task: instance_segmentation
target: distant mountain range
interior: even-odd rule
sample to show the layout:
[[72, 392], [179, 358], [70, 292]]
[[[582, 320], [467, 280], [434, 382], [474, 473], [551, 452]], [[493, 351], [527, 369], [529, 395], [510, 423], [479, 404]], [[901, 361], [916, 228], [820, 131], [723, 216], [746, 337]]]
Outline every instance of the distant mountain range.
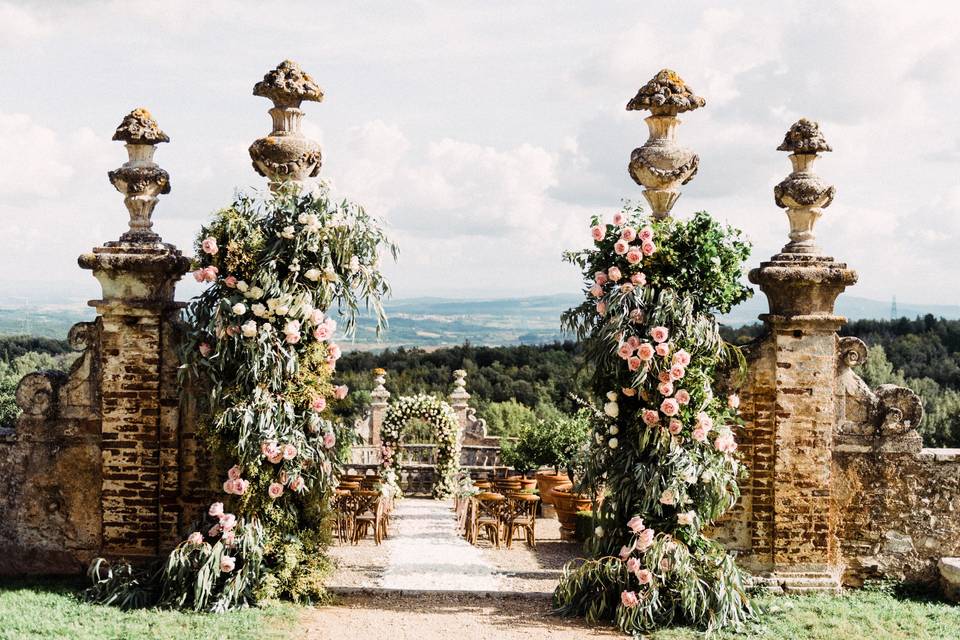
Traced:
[[[373, 321], [366, 319], [360, 321], [355, 339], [349, 348], [378, 349], [393, 346], [437, 347], [467, 342], [481, 345], [533, 344], [565, 339], [559, 327], [559, 314], [582, 301], [579, 295], [557, 294], [521, 298], [489, 299], [410, 298], [389, 301], [386, 305], [389, 322], [389, 330], [378, 339]], [[94, 318], [94, 310], [82, 303], [58, 304], [27, 303], [22, 299], [0, 299], [0, 335], [27, 334], [63, 338], [73, 323]], [[890, 318], [890, 303], [844, 295], [838, 300], [837, 312], [852, 320]], [[765, 296], [759, 294], [720, 319], [732, 327], [752, 323], [768, 309]], [[898, 303], [898, 315], [912, 318], [928, 314], [951, 319], [960, 319], [960, 305], [924, 305]]]

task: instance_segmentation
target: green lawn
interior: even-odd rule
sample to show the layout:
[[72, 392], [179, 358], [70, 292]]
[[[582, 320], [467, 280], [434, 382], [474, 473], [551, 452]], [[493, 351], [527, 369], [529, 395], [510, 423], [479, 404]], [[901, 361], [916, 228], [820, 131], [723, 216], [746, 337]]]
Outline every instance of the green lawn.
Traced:
[[[762, 611], [759, 621], [738, 632], [725, 632], [710, 636], [711, 640], [753, 639], [764, 640], [960, 640], [960, 606], [945, 603], [935, 595], [919, 593], [896, 593], [892, 590], [868, 589], [847, 592], [843, 595], [762, 596], [756, 600]], [[688, 640], [704, 636], [685, 629], [672, 629], [651, 635], [654, 640]]]
[[81, 583], [61, 580], [53, 581], [33, 581], [7, 581], [0, 585], [0, 640], [24, 640], [37, 638], [80, 640], [149, 640], [153, 639], [186, 640], [276, 640], [289, 637], [288, 632], [299, 615], [296, 607], [281, 605], [224, 614], [198, 614], [151, 610], [123, 612], [115, 608], [85, 604], [76, 597]]

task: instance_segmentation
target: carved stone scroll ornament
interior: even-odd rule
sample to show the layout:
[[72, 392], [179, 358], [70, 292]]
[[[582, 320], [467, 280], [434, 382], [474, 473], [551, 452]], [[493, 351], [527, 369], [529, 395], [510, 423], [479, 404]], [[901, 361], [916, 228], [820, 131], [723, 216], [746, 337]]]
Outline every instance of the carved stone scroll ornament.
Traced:
[[922, 402], [918, 395], [910, 389], [890, 384], [880, 385], [874, 392], [878, 400], [879, 424], [879, 433], [882, 437], [899, 436], [917, 429], [924, 415]]
[[38, 371], [26, 375], [19, 382], [15, 392], [16, 405], [26, 414], [32, 416], [49, 417], [54, 414], [57, 404], [57, 395], [59, 388], [66, 379], [66, 373], [58, 371]]
[[676, 138], [677, 129], [681, 121], [676, 117], [678, 113], [695, 110], [705, 105], [705, 99], [694, 94], [692, 89], [674, 72], [664, 68], [657, 75], [641, 88], [637, 94], [627, 105], [627, 110], [648, 110], [653, 114], [645, 119], [649, 129], [649, 138], [643, 145], [632, 152], [629, 167], [630, 176], [645, 189], [643, 193], [651, 207], [654, 216], [660, 219], [667, 216], [680, 195], [679, 187], [689, 182], [696, 174], [699, 163], [698, 155], [677, 143]]
[[866, 345], [862, 340], [856, 337], [848, 336], [839, 339], [838, 350], [841, 366], [851, 368], [860, 366], [866, 362], [868, 353]]
[[790, 241], [783, 249], [783, 253], [818, 253], [813, 229], [816, 222], [822, 214], [822, 210], [831, 204], [835, 195], [835, 187], [827, 184], [813, 171], [812, 167], [819, 153], [833, 151], [820, 132], [818, 123], [802, 118], [791, 126], [778, 150], [791, 152], [792, 173], [774, 188], [775, 203], [786, 210], [790, 223]]
[[324, 94], [310, 75], [304, 72], [296, 62], [286, 60], [265, 75], [263, 80], [255, 85], [253, 95], [269, 98], [275, 105], [269, 110], [273, 123], [271, 134], [257, 140], [250, 146], [249, 151], [256, 172], [270, 181], [271, 189], [275, 189], [285, 182], [293, 181], [300, 182], [309, 177], [317, 177], [321, 167], [321, 151], [319, 143], [303, 135], [301, 128], [303, 112], [299, 107], [303, 101], [321, 102]]

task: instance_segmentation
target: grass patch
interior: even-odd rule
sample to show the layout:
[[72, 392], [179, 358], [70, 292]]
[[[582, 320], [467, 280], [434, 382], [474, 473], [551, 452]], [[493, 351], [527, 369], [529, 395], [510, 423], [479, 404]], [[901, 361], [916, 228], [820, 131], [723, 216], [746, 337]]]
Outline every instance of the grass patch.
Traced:
[[[888, 587], [848, 591], [839, 596], [820, 594], [785, 596], [763, 595], [754, 600], [761, 609], [760, 619], [739, 632], [729, 631], [708, 636], [712, 640], [754, 639], [761, 640], [953, 640], [960, 638], [960, 606], [947, 603], [934, 594]], [[688, 629], [674, 628], [651, 635], [652, 640], [690, 640], [706, 636]]]
[[149, 639], [192, 640], [199, 638], [206, 640], [277, 640], [288, 637], [297, 615], [284, 615], [296, 611], [292, 605], [281, 604], [221, 614], [201, 614], [152, 609], [123, 612], [116, 608], [88, 604], [79, 599], [78, 592], [86, 583], [78, 580], [33, 580], [7, 580], [0, 584], [0, 639], [20, 640], [33, 639], [108, 640]]

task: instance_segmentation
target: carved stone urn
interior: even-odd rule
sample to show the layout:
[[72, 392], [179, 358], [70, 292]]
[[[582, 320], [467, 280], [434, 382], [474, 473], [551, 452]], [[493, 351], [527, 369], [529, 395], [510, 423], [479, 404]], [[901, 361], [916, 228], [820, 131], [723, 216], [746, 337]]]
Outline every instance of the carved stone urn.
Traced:
[[304, 72], [296, 62], [285, 60], [254, 86], [253, 95], [269, 98], [275, 106], [269, 110], [273, 123], [271, 134], [256, 140], [250, 147], [249, 152], [255, 171], [269, 180], [271, 189], [276, 190], [283, 182], [294, 181], [299, 182], [318, 175], [321, 167], [321, 149], [319, 143], [302, 135], [301, 122], [304, 113], [299, 107], [303, 101], [322, 102], [323, 94], [320, 88], [310, 75]]
[[813, 229], [815, 223], [822, 214], [822, 209], [830, 205], [835, 195], [835, 187], [827, 184], [812, 169], [819, 153], [833, 151], [820, 132], [818, 123], [803, 118], [791, 126], [778, 150], [792, 152], [789, 157], [793, 169], [792, 173], [774, 188], [776, 206], [786, 209], [790, 224], [789, 242], [783, 249], [783, 253], [817, 253]]
[[649, 129], [649, 138], [643, 145], [632, 152], [629, 167], [630, 176], [645, 189], [643, 193], [651, 207], [654, 217], [662, 218], [667, 216], [680, 195], [679, 187], [690, 181], [696, 174], [699, 163], [699, 155], [677, 143], [677, 128], [681, 122], [677, 114], [705, 106], [705, 99], [694, 94], [691, 88], [674, 72], [668, 69], [663, 69], [641, 89], [627, 105], [627, 110], [649, 110], [652, 114], [645, 119]]

